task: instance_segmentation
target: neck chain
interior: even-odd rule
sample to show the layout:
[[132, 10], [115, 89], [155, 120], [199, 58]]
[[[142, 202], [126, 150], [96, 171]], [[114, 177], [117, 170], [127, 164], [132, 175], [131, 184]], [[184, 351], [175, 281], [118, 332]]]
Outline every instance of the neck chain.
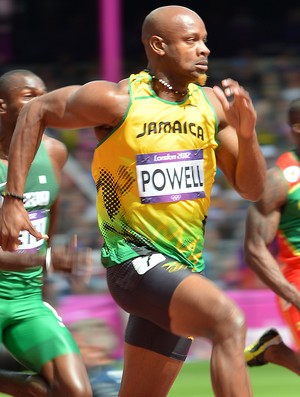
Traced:
[[173, 86], [168, 83], [164, 80], [160, 78], [161, 79], [157, 78], [154, 74], [153, 76], [148, 69], [145, 69], [145, 71], [149, 73], [151, 75], [152, 79], [156, 80], [161, 84], [167, 88], [169, 90], [175, 93], [176, 94], [181, 95], [182, 97], [186, 96], [189, 92], [189, 89], [187, 89], [184, 91], [179, 91], [174, 89]]

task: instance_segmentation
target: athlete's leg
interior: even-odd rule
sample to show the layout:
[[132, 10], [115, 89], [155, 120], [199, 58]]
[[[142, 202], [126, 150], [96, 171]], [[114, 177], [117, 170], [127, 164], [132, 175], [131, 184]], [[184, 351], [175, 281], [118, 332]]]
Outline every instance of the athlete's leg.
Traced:
[[282, 366], [294, 372], [300, 376], [300, 352], [293, 350], [283, 343], [277, 345], [273, 345], [266, 349], [263, 355], [264, 361], [267, 363], [271, 363]]
[[290, 330], [293, 336], [294, 341], [298, 349], [300, 349], [300, 314], [296, 307], [280, 298], [281, 297], [277, 297], [279, 310], [283, 318], [289, 327]]
[[84, 375], [86, 370], [79, 354], [71, 353], [66, 355], [60, 356], [46, 363], [38, 374], [24, 373], [19, 373], [7, 371], [0, 371], [0, 391], [18, 397], [55, 397], [64, 397], [68, 396], [77, 397], [91, 397], [92, 393], [88, 377]]
[[[26, 369], [16, 360], [14, 358], [4, 347], [2, 343], [0, 341], [0, 367], [2, 370], [15, 371], [22, 371]], [[1, 337], [0, 339], [1, 341]]]
[[[213, 388], [216, 396], [229, 397], [248, 397], [252, 395], [247, 369], [244, 361], [245, 329], [244, 317], [233, 302], [229, 299], [215, 286], [199, 274], [193, 273], [186, 267], [175, 261], [168, 259], [157, 264], [157, 256], [153, 255], [132, 261], [108, 270], [108, 284], [113, 297], [123, 309], [140, 317], [144, 317], [163, 329], [184, 337], [195, 336], [203, 336], [210, 339], [213, 344], [213, 350], [211, 363]], [[163, 382], [163, 368], [167, 368], [170, 358], [161, 353], [149, 346], [145, 349], [152, 351], [145, 353], [148, 361], [143, 361], [137, 350], [126, 345], [124, 360], [125, 369], [121, 391], [121, 397], [131, 397], [128, 391], [134, 378], [134, 373], [128, 363], [133, 363], [136, 359], [139, 366], [139, 374], [145, 385], [149, 385], [153, 380], [150, 369], [157, 365], [161, 372], [156, 383], [157, 390], [161, 381], [165, 388], [159, 396], [165, 396], [176, 377], [182, 364], [175, 363]], [[144, 397], [147, 390], [143, 389], [140, 394], [134, 394], [135, 397]], [[168, 337], [163, 338], [167, 341]]]
[[46, 383], [41, 379], [36, 379], [35, 381], [30, 373], [21, 373], [13, 372], [5, 370], [0, 370], [0, 392], [5, 393], [11, 395], [15, 397], [42, 397], [47, 396], [47, 387]]
[[252, 344], [246, 347], [244, 351], [245, 355], [245, 361], [249, 367], [254, 367], [264, 365], [268, 363], [271, 363], [282, 366], [300, 375], [300, 352], [293, 350], [284, 343], [281, 337], [276, 329], [272, 328], [264, 332], [259, 339]]
[[[107, 270], [107, 279], [109, 288], [113, 297], [120, 306], [130, 314], [126, 330], [124, 352], [124, 367], [119, 397], [166, 397], [181, 368], [186, 357], [191, 343], [191, 339], [178, 337], [168, 331], [169, 319], [168, 311], [171, 296], [179, 282], [191, 273], [185, 265], [181, 268], [179, 263], [180, 270], [169, 274], [164, 265], [172, 260], [166, 258], [160, 259], [160, 263], [153, 267], [153, 260], [142, 258], [142, 264], [146, 263], [146, 270], [138, 266], [138, 271], [131, 261]], [[154, 254], [154, 259], [158, 258]]]
[[161, 328], [149, 321], [142, 318], [130, 315], [125, 335], [124, 358], [124, 363], [123, 374], [119, 397], [166, 397], [176, 378], [187, 356], [191, 343], [191, 339], [178, 337]]
[[33, 304], [32, 299], [28, 302], [28, 309], [29, 315], [25, 318], [20, 319], [24, 314], [24, 310], [23, 303], [19, 304], [15, 314], [15, 319], [20, 318], [3, 331], [3, 341], [8, 350], [27, 368], [33, 371], [36, 375], [28, 376], [20, 374], [12, 376], [2, 373], [3, 383], [0, 382], [0, 390], [7, 393], [15, 396], [60, 397], [72, 396], [77, 397], [90, 397], [92, 393], [87, 373], [78, 348], [72, 336], [55, 312], [49, 305], [46, 305], [37, 299]]
[[220, 290], [212, 283], [200, 275], [194, 274], [183, 280], [176, 289], [172, 297], [170, 306], [171, 328], [172, 332], [186, 336], [191, 334], [198, 337], [205, 337], [211, 340], [212, 344], [211, 371], [212, 383], [215, 395], [219, 397], [248, 397], [252, 395], [248, 372], [244, 360], [244, 351], [246, 330], [244, 316], [235, 304]]
[[48, 386], [48, 392], [47, 396], [51, 396], [64, 397], [68, 396], [77, 397], [91, 397], [92, 395], [90, 383], [82, 360], [80, 354], [74, 353], [70, 353], [60, 356], [59, 356], [47, 363], [41, 368], [40, 374], [46, 381]]
[[15, 396], [21, 396], [34, 395], [34, 390], [38, 390], [42, 386], [45, 390], [46, 386], [44, 382], [40, 386], [38, 383], [30, 385], [27, 381], [32, 377], [31, 373], [22, 365], [16, 360], [12, 356], [6, 349], [2, 349], [0, 359], [0, 391], [7, 393], [14, 393]]
[[130, 345], [125, 343], [124, 348], [124, 368], [119, 397], [163, 397], [167, 396], [169, 391], [175, 380], [183, 364], [183, 361], [179, 361], [162, 355], [147, 349]]
[[[266, 347], [260, 356], [264, 363], [272, 363], [286, 368], [300, 375], [300, 352], [298, 349], [300, 349], [300, 313], [293, 305], [278, 296], [276, 298], [279, 310], [283, 318], [287, 323], [292, 334], [297, 347], [297, 351], [295, 351], [282, 342], [274, 344]], [[295, 285], [298, 290], [300, 290], [300, 275], [298, 269], [291, 269], [287, 267], [282, 270], [284, 275], [289, 282]]]
[[[288, 325], [293, 336], [295, 342], [298, 349], [300, 349], [300, 314], [298, 310], [292, 304], [277, 296], [277, 301], [280, 313]], [[293, 284], [300, 292], [300, 270], [296, 268], [291, 270], [288, 266], [283, 269], [283, 274], [289, 283]]]

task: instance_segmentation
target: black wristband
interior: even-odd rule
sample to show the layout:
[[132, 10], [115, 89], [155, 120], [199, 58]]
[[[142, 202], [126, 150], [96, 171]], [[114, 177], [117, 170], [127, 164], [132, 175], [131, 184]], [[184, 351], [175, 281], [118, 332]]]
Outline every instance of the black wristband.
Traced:
[[16, 199], [22, 201], [24, 204], [24, 196], [22, 196], [9, 192], [5, 191], [7, 192], [3, 192], [2, 191], [1, 196], [5, 198], [6, 197], [8, 197]]

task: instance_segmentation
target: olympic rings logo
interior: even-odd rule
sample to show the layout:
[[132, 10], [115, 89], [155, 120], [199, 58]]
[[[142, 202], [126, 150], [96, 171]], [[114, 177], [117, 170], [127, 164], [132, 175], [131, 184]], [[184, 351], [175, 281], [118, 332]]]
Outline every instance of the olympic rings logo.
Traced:
[[181, 199], [181, 195], [172, 195], [171, 198], [172, 201], [179, 201]]

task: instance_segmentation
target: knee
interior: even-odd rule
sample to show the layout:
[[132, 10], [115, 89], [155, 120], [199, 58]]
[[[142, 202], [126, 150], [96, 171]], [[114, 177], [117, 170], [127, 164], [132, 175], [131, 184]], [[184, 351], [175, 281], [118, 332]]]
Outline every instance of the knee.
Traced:
[[55, 383], [52, 385], [47, 384], [42, 377], [34, 375], [27, 377], [26, 382], [28, 385], [29, 394], [33, 397], [42, 396], [46, 395], [56, 397], [66, 397], [70, 396], [75, 397], [93, 397], [92, 389], [88, 379], [84, 381], [79, 379], [78, 382], [74, 382], [67, 384], [61, 382]]
[[87, 382], [79, 382], [75, 384], [73, 384], [66, 389], [68, 390], [60, 390], [59, 393], [54, 393], [55, 396], [64, 397], [68, 396], [77, 397], [92, 397], [93, 395], [91, 385]]
[[[92, 394], [92, 389], [90, 384], [81, 384], [76, 387], [75, 390], [73, 389], [71, 394], [69, 394], [73, 397], [92, 397], [93, 393]], [[63, 396], [66, 397], [66, 395]]]
[[245, 316], [243, 312], [235, 303], [230, 300], [226, 299], [223, 303], [221, 310], [222, 310], [222, 318], [220, 322], [219, 320], [219, 325], [217, 329], [216, 337], [220, 339], [227, 339], [236, 340], [236, 342], [244, 344], [246, 333], [246, 321]]

